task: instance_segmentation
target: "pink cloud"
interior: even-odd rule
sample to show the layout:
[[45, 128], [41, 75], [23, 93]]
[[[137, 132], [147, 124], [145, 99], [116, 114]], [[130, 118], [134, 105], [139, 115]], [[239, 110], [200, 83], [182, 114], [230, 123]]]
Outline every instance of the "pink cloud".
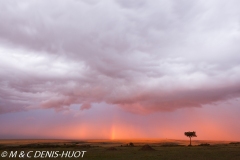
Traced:
[[[130, 1], [127, 4], [125, 0], [96, 2], [92, 1], [91, 3], [83, 1], [79, 2], [70, 0], [67, 4], [61, 0], [55, 3], [55, 1], [47, 2], [34, 2], [24, 1], [0, 2], [3, 8], [0, 12], [0, 18], [5, 22], [0, 24], [0, 57], [0, 86], [0, 113], [15, 112], [39, 108], [53, 108], [57, 110], [69, 109], [71, 105], [77, 104], [81, 106], [80, 110], [89, 109], [90, 104], [103, 102], [109, 104], [119, 106], [128, 111], [136, 113], [151, 113], [161, 111], [172, 111], [183, 108], [201, 107], [208, 104], [212, 104], [239, 97], [240, 66], [239, 47], [239, 41], [236, 37], [238, 30], [236, 23], [239, 19], [239, 10], [234, 3], [214, 2], [204, 4], [193, 2], [186, 4], [173, 1], [167, 2], [140, 2]], [[207, 9], [214, 7], [210, 15]], [[221, 9], [226, 5], [231, 9]]]

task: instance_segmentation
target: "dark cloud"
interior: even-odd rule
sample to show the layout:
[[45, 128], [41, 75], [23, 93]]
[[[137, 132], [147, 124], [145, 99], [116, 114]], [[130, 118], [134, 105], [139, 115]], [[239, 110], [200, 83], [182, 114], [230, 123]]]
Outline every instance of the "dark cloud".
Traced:
[[118, 0], [114, 1], [48, 1], [8, 1], [0, 0], [0, 19], [5, 23], [0, 23], [0, 96], [0, 113], [26, 110], [37, 108], [54, 108], [58, 110], [66, 109], [73, 104], [79, 104], [81, 110], [90, 108], [92, 103], [104, 102], [122, 107], [133, 112], [171, 111], [182, 107], [195, 107], [239, 97], [240, 61], [239, 51], [240, 33], [240, 10], [236, 7], [239, 2], [232, 0], [227, 3], [223, 1], [213, 1], [209, 2], [197, 1], [161, 1], [155, 2]]

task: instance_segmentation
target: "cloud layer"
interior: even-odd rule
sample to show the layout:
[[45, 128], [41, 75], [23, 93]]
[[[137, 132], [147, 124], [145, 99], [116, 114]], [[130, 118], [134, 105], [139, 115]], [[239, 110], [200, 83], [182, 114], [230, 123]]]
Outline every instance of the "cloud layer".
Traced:
[[2, 113], [40, 108], [54, 108], [58, 110], [68, 109], [71, 105], [79, 105], [81, 110], [89, 109], [92, 103], [98, 103], [103, 102], [116, 105], [134, 113], [149, 113], [157, 111], [172, 111], [180, 108], [191, 107], [200, 107], [204, 105], [236, 98], [240, 96], [240, 41], [240, 20], [239, 1], [233, 0], [227, 1], [189, 1], [185, 0], [177, 1], [132, 1], [120, 0], [112, 1], [108, 0], [100, 1], [78, 1], [72, 0], [66, 1], [20, 1], [14, 0], [10, 1], [0, 0], [0, 19], [5, 23], [0, 23], [0, 112]]

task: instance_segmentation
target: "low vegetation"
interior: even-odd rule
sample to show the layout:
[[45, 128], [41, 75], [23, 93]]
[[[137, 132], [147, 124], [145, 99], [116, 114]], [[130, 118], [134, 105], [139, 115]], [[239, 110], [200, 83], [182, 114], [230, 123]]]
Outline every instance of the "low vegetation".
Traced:
[[[82, 159], [91, 160], [99, 160], [97, 159], [106, 160], [110, 159], [113, 160], [118, 160], [122, 159], [127, 160], [148, 160], [160, 159], [169, 160], [173, 159], [184, 160], [213, 160], [211, 159], [223, 160], [227, 159], [232, 160], [236, 160], [240, 159], [240, 142], [235, 142], [227, 143], [223, 144], [203, 143], [196, 144], [196, 141], [192, 147], [188, 147], [187, 144], [182, 144], [181, 142], [172, 140], [172, 142], [153, 142], [155, 141], [147, 142], [113, 142], [109, 141], [105, 142], [86, 142], [52, 143], [36, 143], [16, 145], [0, 145], [0, 154], [4, 151], [18, 150], [29, 151], [31, 150], [36, 151], [51, 151], [55, 150], [64, 151], [72, 151], [83, 150], [87, 151]], [[52, 158], [56, 160], [65, 158]], [[13, 158], [17, 160], [22, 158]], [[34, 159], [37, 160], [37, 158]]]

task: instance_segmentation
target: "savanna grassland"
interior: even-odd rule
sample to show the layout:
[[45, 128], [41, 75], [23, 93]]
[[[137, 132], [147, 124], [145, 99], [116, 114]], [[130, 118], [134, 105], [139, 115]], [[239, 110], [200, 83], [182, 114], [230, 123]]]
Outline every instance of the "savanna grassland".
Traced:
[[[193, 141], [193, 146], [189, 147], [188, 145], [188, 141], [182, 140], [165, 140], [82, 140], [84, 141], [76, 140], [0, 140], [0, 154], [4, 152], [4, 151], [10, 153], [11, 151], [18, 152], [18, 155], [14, 158], [4, 157], [6, 158], [1, 157], [0, 159], [42, 159], [75, 159], [98, 160], [152, 160], [156, 159], [171, 160], [212, 160], [240, 160], [240, 142], [208, 141]], [[65, 157], [67, 156], [53, 158], [52, 154], [52, 158], [44, 157], [47, 155], [43, 155], [43, 158], [38, 155], [34, 158], [34, 154], [37, 150], [40, 154], [40, 152], [45, 151], [50, 151], [54, 152], [59, 151], [59, 153], [66, 152], [86, 151], [82, 158], [82, 155], [77, 158], [71, 157], [73, 158]], [[22, 150], [25, 153], [31, 151], [31, 158], [27, 158], [26, 154], [21, 158], [19, 158], [19, 154]]]

